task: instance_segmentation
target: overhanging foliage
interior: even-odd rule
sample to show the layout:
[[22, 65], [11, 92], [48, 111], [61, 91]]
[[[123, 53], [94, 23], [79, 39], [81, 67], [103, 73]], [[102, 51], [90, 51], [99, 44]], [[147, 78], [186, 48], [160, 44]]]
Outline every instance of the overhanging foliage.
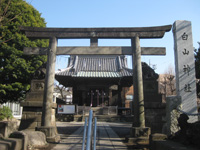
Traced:
[[33, 73], [47, 60], [46, 56], [27, 56], [23, 55], [23, 47], [48, 47], [48, 40], [34, 40], [32, 41], [27, 38], [24, 34], [19, 31], [19, 26], [44, 27], [47, 25], [41, 15], [34, 7], [22, 0], [1, 0], [0, 3], [0, 63], [0, 104], [9, 101], [16, 101], [23, 100], [26, 92], [30, 89], [30, 81], [33, 77]]

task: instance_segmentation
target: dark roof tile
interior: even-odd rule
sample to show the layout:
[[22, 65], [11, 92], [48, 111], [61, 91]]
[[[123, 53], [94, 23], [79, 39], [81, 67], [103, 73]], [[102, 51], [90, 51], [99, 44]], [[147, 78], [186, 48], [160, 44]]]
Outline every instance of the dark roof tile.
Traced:
[[132, 76], [132, 70], [128, 68], [127, 67], [127, 61], [125, 56], [120, 56], [106, 55], [108, 56], [102, 55], [81, 55], [77, 56], [70, 56], [70, 62], [67, 68], [58, 72], [56, 72], [56, 76], [64, 76], [83, 77], [93, 77], [108, 78], [117, 77]]

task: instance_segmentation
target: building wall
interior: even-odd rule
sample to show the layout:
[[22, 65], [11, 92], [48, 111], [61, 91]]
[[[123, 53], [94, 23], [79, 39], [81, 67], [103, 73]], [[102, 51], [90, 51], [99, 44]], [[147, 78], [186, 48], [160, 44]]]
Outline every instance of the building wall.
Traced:
[[13, 103], [15, 102], [12, 103], [8, 102], [6, 103], [5, 103], [1, 105], [0, 106], [2, 109], [4, 105], [5, 106], [9, 107], [12, 111], [13, 118], [14, 117], [17, 119], [21, 119], [22, 115], [23, 106], [22, 108], [19, 103]]
[[100, 106], [117, 106], [121, 107], [123, 106], [122, 103], [124, 102], [124, 98], [125, 94], [124, 95], [123, 87], [119, 86], [115, 84], [107, 84], [103, 82], [102, 83], [90, 84], [92, 83], [84, 84], [79, 84], [78, 86], [74, 86], [73, 91], [73, 104], [76, 104], [80, 106], [86, 105], [84, 106], [90, 106], [92, 100], [92, 105], [93, 107]]

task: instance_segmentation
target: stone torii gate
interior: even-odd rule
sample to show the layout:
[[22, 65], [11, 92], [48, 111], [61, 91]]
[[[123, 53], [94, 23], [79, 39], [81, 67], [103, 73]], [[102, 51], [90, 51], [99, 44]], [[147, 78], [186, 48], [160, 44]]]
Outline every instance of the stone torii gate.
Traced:
[[[134, 117], [133, 126], [129, 137], [137, 137], [144, 136], [148, 137], [150, 133], [150, 128], [145, 126], [144, 100], [143, 87], [142, 71], [141, 60], [141, 55], [165, 55], [166, 51], [165, 47], [140, 47], [140, 39], [145, 39], [162, 38], [166, 32], [170, 31], [172, 26], [170, 24], [165, 26], [150, 27], [128, 28], [49, 28], [27, 27], [21, 27], [21, 30], [25, 32], [25, 33], [28, 38], [45, 39], [50, 39], [49, 48], [24, 48], [24, 54], [28, 55], [35, 54], [44, 55], [48, 55], [46, 70], [45, 86], [43, 102], [43, 107], [42, 120], [41, 127], [38, 127], [37, 130], [43, 131], [46, 135], [52, 141], [58, 141], [59, 137], [57, 136], [55, 131], [57, 128], [51, 125], [51, 114], [54, 84], [55, 68], [56, 55], [96, 55], [132, 55], [133, 59], [133, 74], [134, 96], [134, 103], [133, 107], [134, 113]], [[90, 43], [91, 43], [89, 47], [57, 47], [57, 39], [85, 39], [90, 39]], [[131, 47], [98, 47], [98, 39], [131, 39]]]

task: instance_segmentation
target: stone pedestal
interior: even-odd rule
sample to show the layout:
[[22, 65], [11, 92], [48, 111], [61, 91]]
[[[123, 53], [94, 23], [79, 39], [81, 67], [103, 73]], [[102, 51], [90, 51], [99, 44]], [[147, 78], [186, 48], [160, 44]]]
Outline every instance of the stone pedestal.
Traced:
[[[26, 99], [25, 101], [20, 103], [20, 104], [23, 108], [23, 111], [20, 125], [19, 130], [32, 130], [34, 131], [36, 127], [40, 127], [41, 126], [42, 110], [43, 103], [44, 87], [44, 80], [32, 80], [31, 83], [31, 88], [30, 92], [26, 94]], [[51, 124], [52, 126], [56, 126], [55, 117], [55, 110], [57, 107], [56, 103], [52, 103], [51, 109], [52, 108], [51, 113], [52, 111], [51, 120]]]
[[166, 105], [158, 102], [145, 102], [145, 123], [147, 127], [151, 127], [151, 133], [162, 133], [162, 130], [165, 123], [166, 122], [165, 119], [166, 114], [165, 109]]
[[145, 145], [149, 144], [149, 136], [151, 133], [151, 129], [148, 127], [142, 127], [144, 128], [140, 127], [132, 127], [131, 129], [130, 136], [125, 138], [127, 139], [125, 140], [129, 143], [130, 143], [134, 145]]
[[56, 126], [39, 126], [41, 127], [36, 127], [36, 131], [40, 131], [44, 133], [46, 135], [46, 139], [48, 142], [52, 142], [55, 143], [56, 141], [56, 143], [60, 141], [60, 136], [58, 135]]
[[149, 143], [150, 150], [155, 150], [156, 148], [156, 142], [163, 141], [165, 141], [167, 139], [167, 135], [158, 133], [154, 134], [151, 134], [150, 137], [150, 145]]
[[44, 83], [46, 81], [42, 80], [32, 80], [31, 83], [31, 88], [30, 92], [26, 94], [26, 98], [25, 101], [20, 103], [20, 104], [23, 108], [22, 116], [20, 125], [19, 130], [24, 130], [26, 129], [31, 130], [35, 130], [35, 127], [41, 126], [42, 110], [43, 101]]

